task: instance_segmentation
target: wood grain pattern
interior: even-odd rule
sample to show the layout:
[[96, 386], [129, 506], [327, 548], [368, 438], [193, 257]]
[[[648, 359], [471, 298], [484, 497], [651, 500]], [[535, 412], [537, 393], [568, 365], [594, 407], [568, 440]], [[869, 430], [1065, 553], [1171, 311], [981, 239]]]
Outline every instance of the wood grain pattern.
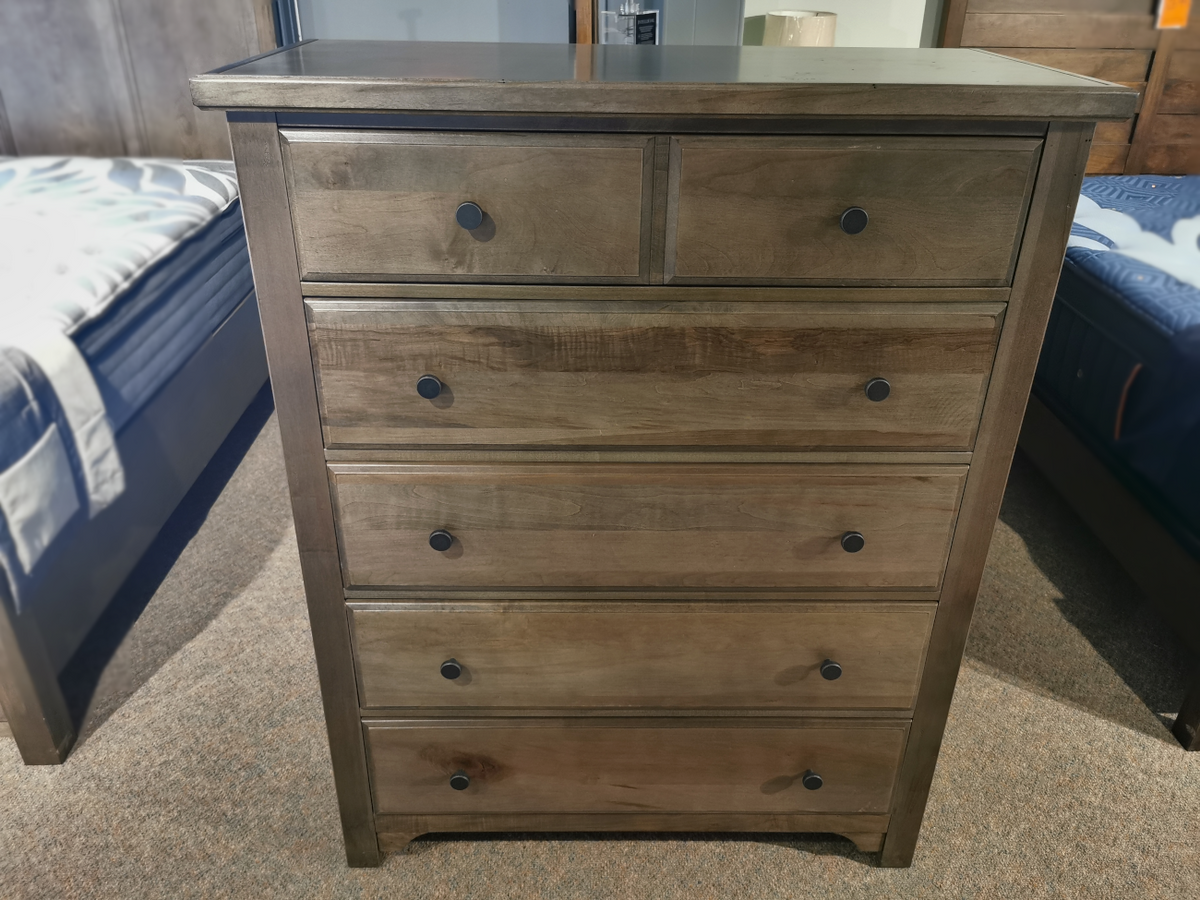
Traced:
[[[396, 445], [761, 446], [776, 449], [834, 446], [970, 449], [999, 333], [1003, 307], [960, 304], [887, 306], [752, 304], [641, 303], [338, 302], [309, 300], [310, 331], [327, 447]], [[887, 377], [892, 392], [884, 402], [870, 402], [863, 388], [873, 377]], [[443, 382], [442, 394], [431, 402], [418, 395], [414, 385], [426, 373]]]
[[1146, 16], [1153, 15], [1157, 4], [1157, 0], [969, 0], [969, 10], [974, 13], [1012, 13], [1023, 12], [1056, 13], [1121, 14]]
[[1164, 30], [1159, 38], [1148, 78], [1146, 93], [1127, 160], [1127, 171], [1132, 174], [1148, 172], [1150, 150], [1157, 142], [1152, 135], [1158, 123], [1158, 115], [1174, 49], [1178, 39], [1179, 32], [1172, 30]]
[[962, 44], [962, 33], [965, 16], [970, 0], [944, 0], [939, 38], [937, 46], [945, 48], [960, 48]]
[[1172, 114], [1193, 115], [1200, 114], [1200, 50], [1176, 49], [1172, 55], [1168, 68], [1159, 110], [1160, 114]]
[[1115, 144], [1093, 143], [1087, 166], [1087, 174], [1120, 174], [1125, 171], [1130, 148], [1129, 143]]
[[[330, 469], [341, 536], [347, 586], [391, 585], [477, 587], [843, 587], [914, 588], [939, 586], [966, 468], [959, 467], [662, 465], [581, 464], [501, 465], [331, 465]], [[446, 554], [431, 550], [427, 538], [436, 529], [449, 529], [457, 541]], [[838, 542], [846, 531], [860, 531], [866, 538], [866, 549], [847, 554]]]
[[[1041, 145], [1028, 139], [882, 138], [878, 139], [683, 137], [673, 139], [672, 160], [679, 187], [669, 199], [668, 228], [666, 280], [671, 283], [730, 281], [750, 284], [780, 282], [1007, 285]], [[844, 210], [858, 205], [871, 216], [865, 231], [854, 236], [842, 232], [839, 221]]]
[[1145, 151], [1145, 161], [1139, 168], [1148, 173], [1181, 175], [1200, 174], [1200, 115], [1158, 115], [1146, 129], [1148, 145]]
[[126, 54], [112, 0], [77, 0], [71, 3], [48, 4], [42, 0], [6, 0], [0, 4], [0, 34], [5, 36], [0, 54], [0, 89], [3, 93], [15, 151], [25, 155], [54, 154], [134, 155], [145, 152], [133, 101]]
[[[934, 603], [778, 604], [627, 604], [615, 609], [580, 604], [539, 602], [525, 605], [485, 603], [452, 606], [433, 604], [352, 606], [350, 612], [359, 672], [360, 703], [364, 708], [397, 707], [557, 707], [766, 708], [814, 709], [829, 708], [906, 709], [911, 707], [935, 607]], [[828, 681], [818, 670], [830, 658], [843, 667], [841, 677]], [[463, 667], [456, 679], [443, 678], [438, 667], [452, 657]]]
[[904, 760], [899, 775], [881, 862], [884, 866], [905, 866], [911, 863], [978, 590], [1058, 278], [1090, 147], [1092, 125], [1054, 124], [1048, 135], [1013, 286], [1013, 300], [1009, 305], [958, 524], [956, 528]]
[[1093, 152], [1096, 144], [1128, 144], [1132, 135], [1133, 119], [1122, 122], [1109, 122], [1098, 124], [1095, 133], [1093, 143]]
[[993, 47], [988, 49], [992, 52], [1061, 70], [1118, 83], [1143, 83], [1147, 80], [1152, 54], [1150, 49], [1076, 49], [1021, 47]]
[[190, 102], [188, 79], [191, 74], [233, 62], [274, 46], [273, 24], [268, 14], [264, 22], [259, 9], [262, 0], [206, 0], [202, 3], [155, 0], [116, 0], [121, 26], [128, 43], [133, 82], [148, 155], [227, 159], [231, 156], [227, 126], [220, 112], [199, 110]]
[[1072, 13], [976, 13], [969, 11], [965, 15], [961, 43], [962, 47], [1008, 47], [1152, 49], [1157, 46], [1158, 36], [1152, 15]]
[[[385, 814], [580, 813], [584, 812], [699, 813], [886, 813], [908, 726], [902, 722], [832, 722], [817, 720], [616, 720], [543, 719], [498, 721], [365, 721], [377, 811]], [[819, 790], [805, 790], [799, 779], [808, 769], [819, 773], [825, 782]], [[449, 777], [460, 770], [468, 775], [471, 784], [460, 792], [449, 787]]]
[[573, 0], [573, 7], [576, 19], [575, 44], [584, 45], [597, 43], [597, 37], [595, 32], [596, 24], [596, 0]]
[[[648, 281], [654, 139], [642, 136], [606, 135], [569, 136], [323, 132], [284, 131], [284, 156], [304, 278], [343, 276], [358, 279], [501, 278], [550, 281], [562, 279]], [[466, 200], [479, 204], [488, 218], [473, 232], [458, 226], [454, 210]]]
[[294, 237], [292, 232], [277, 128], [271, 116], [262, 121], [229, 123], [272, 386], [283, 445], [302, 573], [318, 669], [347, 860], [351, 866], [377, 866], [381, 859], [375, 832], [348, 625], [345, 615], [332, 507], [324, 464], [315, 386], [305, 325]]
[[264, 0], [208, 0], [202, 4], [178, 0], [75, 0], [69, 3], [47, 3], [42, 0], [6, 0], [0, 7], [0, 34], [11, 36], [0, 55], [0, 88], [9, 100], [15, 146], [24, 154], [141, 155], [192, 158], [230, 158], [230, 149], [224, 116], [218, 112], [197, 110], [190, 101], [188, 78], [196, 72], [235, 61], [275, 45], [269, 7], [263, 17]]

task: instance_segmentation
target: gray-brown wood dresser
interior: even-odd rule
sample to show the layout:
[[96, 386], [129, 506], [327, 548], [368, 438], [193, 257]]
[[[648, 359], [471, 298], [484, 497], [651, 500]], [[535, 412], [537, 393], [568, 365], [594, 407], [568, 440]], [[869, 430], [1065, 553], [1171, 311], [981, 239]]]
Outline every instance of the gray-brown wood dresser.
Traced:
[[368, 866], [423, 832], [768, 831], [841, 833], [892, 867], [910, 862], [1095, 123], [1133, 114], [1134, 91], [979, 51], [311, 42], [287, 48], [192, 80], [198, 106], [227, 109], [284, 448], [348, 859]]

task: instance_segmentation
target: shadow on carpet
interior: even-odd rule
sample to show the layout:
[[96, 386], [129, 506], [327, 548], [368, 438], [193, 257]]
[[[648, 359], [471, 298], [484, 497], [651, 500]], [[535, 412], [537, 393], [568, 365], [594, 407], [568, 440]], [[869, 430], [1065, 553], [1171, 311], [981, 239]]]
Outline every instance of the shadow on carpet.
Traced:
[[1021, 452], [1015, 457], [980, 593], [966, 654], [1003, 676], [1136, 731], [1174, 744], [1169, 729], [1187, 690], [1196, 665], [1189, 652], [1151, 606], [1128, 575]]
[[[255, 397], [61, 673], [60, 681], [79, 734], [76, 748], [172, 656], [207, 627], [238, 592], [253, 579], [286, 532], [286, 516], [279, 516], [279, 477], [271, 478], [271, 459], [251, 460], [247, 458], [275, 408], [269, 382]], [[221, 570], [196, 579], [199, 573], [178, 569], [191, 545], [218, 503], [223, 504], [222, 514], [240, 518], [236, 547], [221, 557], [229, 561]], [[185, 606], [146, 611], [151, 600], [169, 577], [189, 576], [201, 582]], [[240, 482], [236, 491], [226, 492], [234, 479]]]

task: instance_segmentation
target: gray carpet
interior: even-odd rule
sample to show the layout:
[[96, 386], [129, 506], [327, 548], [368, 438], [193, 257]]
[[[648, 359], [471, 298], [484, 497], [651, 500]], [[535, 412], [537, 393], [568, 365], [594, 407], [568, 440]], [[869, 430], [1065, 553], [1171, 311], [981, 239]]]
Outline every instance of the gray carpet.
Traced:
[[1034, 470], [1018, 457], [990, 556], [965, 666], [961, 674], [914, 867], [884, 871], [842, 839], [810, 836], [523, 836], [488, 839], [424, 837], [374, 871], [346, 869], [275, 421], [265, 396], [251, 409], [69, 670], [73, 699], [86, 713], [81, 742], [62, 768], [25, 768], [10, 740], [0, 740], [0, 896], [5, 898], [360, 897], [447, 898], [826, 898], [951, 897], [1194, 898], [1200, 866], [1200, 753], [1185, 755], [1167, 730], [1196, 664], [1141, 601], [1135, 588]]

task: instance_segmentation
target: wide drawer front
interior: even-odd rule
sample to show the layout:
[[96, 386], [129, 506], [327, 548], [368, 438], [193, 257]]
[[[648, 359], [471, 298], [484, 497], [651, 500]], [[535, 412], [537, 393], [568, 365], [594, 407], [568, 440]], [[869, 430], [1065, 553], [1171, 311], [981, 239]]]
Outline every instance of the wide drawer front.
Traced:
[[784, 605], [755, 603], [638, 603], [596, 604], [546, 603], [413, 604], [352, 607], [350, 612], [358, 667], [360, 704], [365, 708], [412, 707], [565, 708], [844, 708], [911, 709], [924, 653], [936, 606], [932, 603], [813, 603]]
[[535, 464], [330, 464], [346, 585], [469, 588], [505, 587], [720, 588], [875, 587], [936, 588], [940, 583], [967, 467], [951, 466], [539, 463]]
[[307, 301], [325, 441], [329, 447], [430, 445], [717, 446], [924, 448], [964, 450], [972, 447], [1004, 309], [1003, 304], [771, 303], [725, 304], [561, 301], [517, 302]]
[[302, 276], [307, 279], [350, 277], [393, 280], [464, 278], [520, 279], [530, 281], [595, 280], [635, 282], [648, 280], [651, 205], [652, 137], [617, 135], [508, 135], [428, 133], [283, 131], [282, 135], [286, 176]]
[[908, 730], [907, 722], [848, 723], [823, 721], [703, 720], [511, 720], [366, 722], [365, 729], [377, 813], [588, 812], [842, 812], [887, 813], [897, 768]]
[[667, 220], [666, 273], [668, 282], [961, 284], [1000, 285], [1009, 282], [1040, 152], [1040, 141], [1027, 139], [814, 137], [808, 138], [681, 137], [672, 139], [672, 183]]

